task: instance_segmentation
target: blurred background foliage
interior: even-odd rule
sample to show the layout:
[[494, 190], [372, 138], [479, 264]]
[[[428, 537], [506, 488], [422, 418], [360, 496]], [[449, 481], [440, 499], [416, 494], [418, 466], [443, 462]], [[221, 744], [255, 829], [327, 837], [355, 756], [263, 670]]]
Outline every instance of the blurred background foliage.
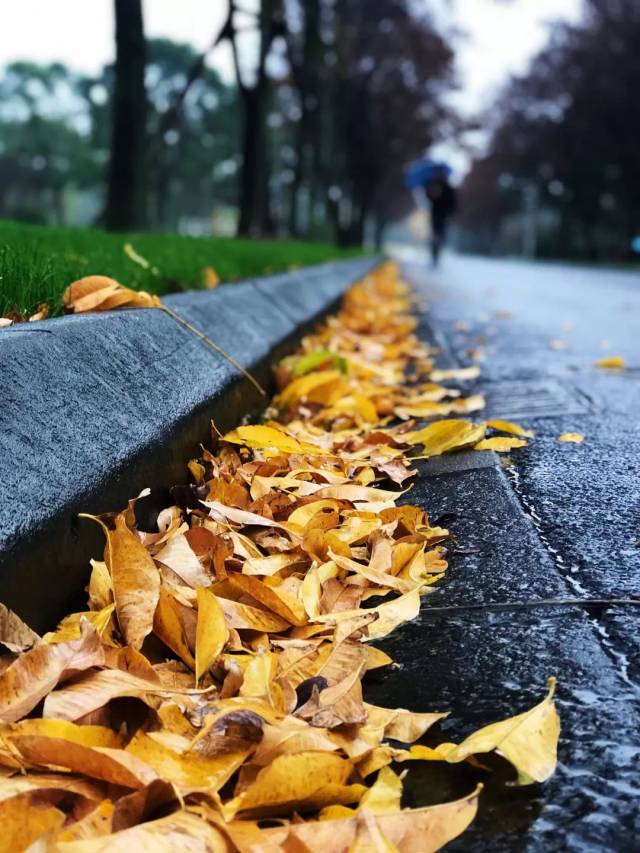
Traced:
[[[94, 76], [81, 75], [62, 64], [12, 63], [0, 72], [0, 217], [55, 226], [96, 226], [119, 230], [171, 231], [196, 236], [215, 234], [331, 241], [342, 247], [382, 244], [388, 225], [405, 221], [421, 202], [403, 186], [406, 164], [444, 142], [462, 146], [469, 129], [481, 130], [483, 144], [467, 151], [470, 168], [462, 177], [456, 243], [462, 251], [609, 261], [628, 261], [640, 247], [640, 115], [636, 103], [640, 82], [640, 4], [635, 0], [585, 0], [582, 21], [551, 26], [548, 42], [524, 74], [511, 78], [490, 108], [478, 115], [461, 117], [454, 108], [456, 35], [439, 25], [441, 0], [256, 0], [250, 3], [225, 0], [226, 20], [202, 55], [186, 44], [144, 36], [141, 0], [114, 0], [117, 30], [116, 61]], [[225, 82], [208, 62], [222, 42], [233, 48], [236, 82]]]

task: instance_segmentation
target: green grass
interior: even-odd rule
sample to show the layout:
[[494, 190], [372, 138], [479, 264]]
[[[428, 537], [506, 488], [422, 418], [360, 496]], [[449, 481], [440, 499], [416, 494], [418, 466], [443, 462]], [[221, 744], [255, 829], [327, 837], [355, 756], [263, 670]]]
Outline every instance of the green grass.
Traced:
[[[352, 256], [360, 252], [340, 250], [329, 244], [293, 241], [182, 237], [172, 234], [109, 234], [97, 230], [54, 228], [0, 221], [0, 317], [10, 311], [32, 312], [41, 303], [48, 302], [52, 314], [61, 312], [61, 295], [67, 285], [78, 278], [92, 274], [110, 275], [124, 285], [161, 294], [204, 287], [202, 271], [205, 266], [214, 267], [222, 282], [283, 271], [293, 268]], [[125, 243], [130, 243], [136, 252], [157, 268], [160, 274], [155, 275], [131, 260], [123, 250]]]

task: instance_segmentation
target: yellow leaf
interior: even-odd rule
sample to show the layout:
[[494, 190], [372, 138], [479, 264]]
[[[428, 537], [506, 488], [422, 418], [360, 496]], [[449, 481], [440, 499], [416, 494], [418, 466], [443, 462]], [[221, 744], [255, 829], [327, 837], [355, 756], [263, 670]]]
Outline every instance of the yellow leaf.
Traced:
[[50, 692], [45, 701], [43, 715], [47, 717], [73, 721], [81, 718], [104, 706], [113, 699], [121, 697], [135, 697], [145, 701], [146, 695], [161, 691], [160, 679], [156, 676], [156, 681], [151, 681], [129, 672], [118, 669], [107, 669], [96, 671], [89, 671], [83, 677], [75, 679], [57, 690]]
[[558, 437], [558, 441], [565, 443], [582, 443], [584, 440], [584, 435], [580, 433], [576, 432], [568, 432], [564, 433]]
[[367, 729], [375, 730], [377, 739], [388, 738], [404, 743], [411, 743], [423, 736], [427, 730], [441, 720], [447, 717], [447, 713], [415, 712], [400, 708], [389, 709], [367, 704]]
[[202, 587], [197, 587], [197, 595], [198, 615], [196, 633], [196, 683], [212, 665], [222, 652], [227, 641], [229, 634], [225, 619], [224, 611], [214, 593]]
[[506, 452], [519, 447], [527, 446], [527, 442], [522, 439], [505, 437], [496, 437], [486, 438], [474, 445], [473, 449], [477, 451], [492, 450], [498, 452]]
[[54, 738], [93, 747], [107, 747], [115, 749], [121, 746], [121, 738], [110, 729], [101, 726], [81, 725], [58, 719], [39, 719], [27, 719], [20, 722], [0, 726], [0, 732], [2, 736], [16, 742], [18, 749], [21, 737], [31, 737]]
[[89, 611], [71, 614], [63, 619], [59, 624], [55, 632], [49, 632], [42, 637], [46, 643], [58, 643], [66, 641], [79, 639], [82, 632], [82, 625], [83, 621], [90, 623], [101, 637], [111, 623], [115, 605], [112, 603], [98, 611]]
[[277, 399], [277, 403], [282, 406], [286, 406], [300, 402], [316, 402], [328, 405], [348, 387], [342, 374], [336, 370], [323, 370], [309, 373], [294, 380], [281, 392]]
[[358, 811], [365, 809], [376, 815], [395, 813], [400, 811], [402, 794], [402, 783], [399, 777], [386, 765], [380, 769], [375, 783], [363, 796], [359, 804]]
[[46, 767], [57, 768], [62, 767], [73, 772], [129, 788], [140, 788], [156, 778], [156, 774], [149, 765], [120, 748], [100, 747], [91, 747], [82, 743], [42, 736], [25, 736], [15, 739], [21, 755], [29, 762]]
[[186, 536], [182, 533], [178, 533], [170, 538], [159, 552], [155, 554], [155, 560], [169, 567], [186, 583], [192, 587], [209, 585], [211, 580], [203, 568], [197, 556], [190, 546]]
[[353, 769], [350, 762], [332, 753], [320, 752], [302, 752], [292, 755], [280, 755], [268, 766], [260, 770], [252, 784], [224, 807], [225, 816], [232, 817], [239, 812], [245, 815], [280, 814], [306, 807], [320, 808], [328, 804], [357, 802], [366, 790], [362, 785], [345, 785]]
[[488, 420], [486, 425], [494, 429], [514, 435], [532, 438], [534, 435], [533, 431], [524, 429], [521, 425], [512, 422], [498, 419]]
[[[63, 824], [65, 820], [65, 814], [60, 810], [52, 806], [40, 806], [35, 795], [30, 793], [25, 793], [0, 803], [0, 820], [2, 827], [2, 849], [8, 853], [15, 851], [23, 851], [35, 844], [41, 837], [53, 835]], [[42, 849], [47, 849], [48, 845]]]
[[358, 609], [352, 609], [322, 614], [314, 619], [315, 622], [325, 623], [340, 622], [357, 616], [370, 615], [376, 615], [377, 619], [368, 626], [368, 639], [378, 639], [388, 635], [400, 625], [415, 618], [420, 612], [420, 595], [417, 588], [391, 601], [366, 610]]
[[626, 364], [625, 359], [620, 356], [610, 356], [597, 360], [594, 364], [595, 367], [606, 369], [623, 369]]
[[247, 593], [271, 611], [287, 621], [290, 625], [301, 626], [307, 623], [307, 617], [302, 603], [279, 590], [268, 586], [255, 577], [233, 573], [229, 578], [232, 585]]
[[298, 441], [284, 431], [268, 425], [255, 425], [253, 426], [241, 426], [223, 436], [221, 440], [232, 443], [241, 444], [258, 449], [267, 448], [276, 450], [286, 453], [313, 453], [318, 454], [323, 451], [317, 446]]
[[253, 749], [253, 745], [244, 748], [223, 753], [214, 757], [204, 757], [189, 751], [178, 752], [159, 742], [151, 735], [139, 730], [128, 745], [124, 754], [154, 769], [158, 776], [174, 783], [184, 793], [199, 791], [211, 793], [217, 792], [228, 780], [244, 761]]
[[501, 755], [513, 765], [518, 772], [518, 783], [523, 785], [535, 782], [544, 782], [554, 772], [557, 759], [557, 746], [560, 730], [560, 723], [553, 701], [556, 683], [556, 679], [551, 676], [547, 695], [543, 701], [528, 711], [506, 720], [489, 725], [472, 734], [459, 745], [449, 744], [442, 744], [434, 750], [441, 754], [445, 760], [451, 763], [457, 763], [473, 755], [494, 751]]
[[139, 650], [146, 636], [151, 632], [160, 589], [160, 575], [151, 556], [137, 536], [128, 527], [126, 521], [126, 513], [119, 513], [115, 521], [115, 530], [109, 530], [98, 517], [87, 515], [81, 515], [99, 523], [107, 539], [106, 562], [111, 575], [118, 622], [128, 644]]
[[89, 602], [90, 609], [96, 611], [102, 610], [113, 603], [113, 593], [111, 577], [105, 562], [101, 561], [91, 560], [92, 569], [88, 588]]
[[196, 666], [188, 641], [180, 613], [180, 608], [173, 595], [164, 587], [160, 587], [159, 597], [154, 618], [153, 628], [154, 634], [193, 670]]
[[186, 811], [180, 811], [162, 818], [146, 822], [123, 830], [105, 838], [100, 838], [66, 842], [60, 840], [56, 844], [56, 853], [116, 853], [116, 851], [144, 851], [144, 853], [166, 853], [166, 851], [187, 851], [195, 853], [234, 853], [236, 848], [227, 840], [226, 834], [197, 815]]
[[[394, 814], [377, 815], [373, 818], [383, 837], [403, 853], [434, 853], [462, 833], [473, 820], [477, 812], [478, 796], [483, 786], [479, 786], [472, 794], [457, 801], [416, 809], [406, 809]], [[350, 853], [356, 841], [361, 815], [350, 818], [346, 817], [339, 820], [311, 821], [262, 830], [266, 840], [281, 845], [284, 850], [297, 850], [302, 844], [302, 849], [329, 851], [333, 853]]]
[[449, 419], [440, 421], [429, 425], [420, 431], [408, 433], [403, 436], [404, 440], [413, 445], [420, 444], [424, 445], [424, 455], [429, 456], [435, 456], [457, 449], [475, 444], [485, 436], [485, 425], [476, 425], [464, 420]]
[[213, 267], [208, 265], [203, 268], [202, 272], [203, 282], [207, 289], [212, 289], [216, 288], [220, 284], [220, 280], [219, 276]]

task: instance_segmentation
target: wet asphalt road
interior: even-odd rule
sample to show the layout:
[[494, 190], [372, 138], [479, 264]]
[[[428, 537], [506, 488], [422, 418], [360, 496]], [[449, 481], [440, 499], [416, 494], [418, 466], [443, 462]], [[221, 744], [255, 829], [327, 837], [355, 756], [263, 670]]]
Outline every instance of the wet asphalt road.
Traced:
[[[499, 761], [491, 773], [423, 764], [413, 767], [408, 780], [411, 799], [417, 804], [442, 801], [444, 790], [453, 797], [468, 792], [477, 780], [486, 784], [480, 816], [472, 828], [450, 848], [467, 851], [626, 851], [640, 848], [640, 606], [575, 606], [475, 610], [429, 615], [429, 606], [532, 601], [536, 599], [640, 598], [640, 358], [640, 273], [477, 259], [448, 258], [438, 273], [405, 258], [404, 273], [430, 305], [419, 332], [442, 347], [442, 365], [465, 365], [482, 349], [481, 378], [470, 386], [486, 395], [488, 416], [516, 420], [535, 431], [535, 440], [506, 459], [485, 453], [464, 453], [423, 464], [419, 482], [406, 499], [427, 507], [433, 520], [444, 514], [461, 553], [454, 554], [447, 578], [425, 603], [420, 618], [395, 633], [384, 646], [401, 665], [370, 684], [369, 699], [387, 705], [390, 699], [416, 710], [451, 710], [451, 718], [443, 724], [447, 738], [460, 739], [477, 727], [526, 709], [544, 696], [547, 676], [557, 675], [562, 731], [557, 774], [546, 784], [525, 789], [506, 789]], [[605, 355], [623, 355], [629, 368], [623, 372], [603, 372], [592, 363]], [[556, 437], [570, 430], [585, 434], [584, 444], [560, 444]]]

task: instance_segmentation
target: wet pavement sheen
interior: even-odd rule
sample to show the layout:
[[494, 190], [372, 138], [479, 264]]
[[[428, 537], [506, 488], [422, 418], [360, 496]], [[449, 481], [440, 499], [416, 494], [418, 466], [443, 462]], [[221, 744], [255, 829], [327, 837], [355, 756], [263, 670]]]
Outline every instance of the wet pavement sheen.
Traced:
[[[369, 680], [368, 700], [420, 710], [452, 711], [441, 727], [440, 738], [459, 740], [480, 726], [525, 710], [544, 697], [548, 675], [558, 676], [557, 702], [562, 724], [558, 770], [548, 783], [519, 790], [504, 784], [513, 776], [500, 759], [487, 762], [493, 772], [421, 762], [412, 764], [407, 781], [407, 804], [428, 804], [467, 793], [480, 780], [486, 785], [478, 820], [448, 849], [466, 851], [624, 851], [638, 849], [640, 829], [640, 606], [569, 606], [429, 613], [429, 607], [571, 598], [639, 598], [640, 550], [635, 544], [640, 534], [640, 354], [636, 336], [640, 326], [640, 275], [551, 265], [450, 258], [436, 275], [417, 264], [405, 265], [404, 272], [431, 305], [420, 329], [423, 338], [443, 345], [442, 364], [469, 364], [467, 351], [482, 346], [486, 354], [478, 386], [488, 398], [488, 415], [517, 420], [537, 433], [530, 445], [503, 458], [469, 453], [450, 461], [421, 463], [419, 483], [404, 499], [425, 506], [434, 520], [443, 515], [456, 540], [446, 580], [424, 601], [420, 618], [396, 631], [382, 646], [400, 665]], [[610, 354], [624, 355], [631, 369], [621, 375], [593, 369], [594, 360]], [[586, 441], [580, 445], [559, 443], [556, 438], [565, 431], [583, 432]], [[550, 340], [562, 340], [566, 349], [550, 347]]]

